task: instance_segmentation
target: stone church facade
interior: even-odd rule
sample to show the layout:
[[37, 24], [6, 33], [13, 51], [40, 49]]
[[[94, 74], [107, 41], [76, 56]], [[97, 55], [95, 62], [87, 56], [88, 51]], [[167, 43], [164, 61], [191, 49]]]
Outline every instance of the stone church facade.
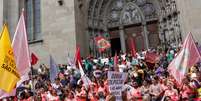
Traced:
[[11, 35], [13, 36], [20, 14], [22, 8], [25, 9], [26, 22], [29, 41], [30, 51], [35, 53], [40, 59], [40, 64], [49, 62], [49, 55], [52, 55], [55, 59], [57, 63], [67, 63], [67, 56], [73, 57], [76, 49], [76, 45], [80, 45], [82, 56], [87, 56], [88, 54], [99, 55], [94, 40], [95, 36], [103, 36], [111, 42], [111, 48], [107, 50], [108, 55], [118, 51], [129, 52], [131, 48], [131, 44], [134, 43], [138, 51], [150, 48], [154, 48], [160, 45], [165, 46], [171, 43], [179, 44], [183, 40], [187, 33], [192, 32], [196, 41], [201, 43], [201, 9], [201, 0], [0, 0], [0, 28], [2, 28], [4, 22], [8, 23]]

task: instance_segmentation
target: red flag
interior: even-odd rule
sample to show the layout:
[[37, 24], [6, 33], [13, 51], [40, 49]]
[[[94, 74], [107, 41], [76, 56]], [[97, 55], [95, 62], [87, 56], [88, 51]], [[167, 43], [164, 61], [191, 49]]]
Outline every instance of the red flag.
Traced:
[[83, 61], [81, 61], [80, 48], [81, 47], [77, 46], [75, 56], [74, 60], [75, 62], [75, 66], [77, 63], [77, 66], [79, 61], [81, 63]]
[[33, 53], [31, 55], [31, 65], [35, 65], [38, 61], [38, 60], [37, 56]]
[[159, 55], [155, 53], [151, 52], [147, 52], [145, 56], [145, 61], [151, 63], [157, 63], [155, 62], [159, 61]]
[[119, 71], [118, 64], [118, 58], [117, 53], [115, 53], [114, 60], [114, 69], [115, 71]]
[[110, 42], [103, 38], [103, 37], [100, 36], [95, 38], [96, 42], [97, 47], [98, 45], [99, 51], [100, 52], [102, 52], [111, 47], [111, 46]]
[[81, 74], [81, 79], [83, 82], [86, 89], [88, 89], [90, 84], [92, 84], [91, 80], [88, 78], [84, 72], [84, 71], [81, 64], [82, 60], [81, 62], [80, 48], [81, 47], [77, 47], [76, 50], [75, 58], [75, 62], [78, 66], [79, 70]]
[[197, 47], [196, 46], [191, 33], [189, 34], [188, 34], [183, 44], [183, 46], [181, 50], [175, 59], [169, 64], [168, 69], [171, 75], [176, 79], [179, 84], [181, 84], [183, 79], [185, 78], [185, 74], [187, 73], [188, 69], [198, 62], [201, 57], [200, 58], [200, 54]]
[[136, 55], [136, 51], [135, 42], [131, 36], [130, 41], [130, 43], [131, 47], [130, 45], [131, 49], [131, 53], [133, 57], [138, 57]]

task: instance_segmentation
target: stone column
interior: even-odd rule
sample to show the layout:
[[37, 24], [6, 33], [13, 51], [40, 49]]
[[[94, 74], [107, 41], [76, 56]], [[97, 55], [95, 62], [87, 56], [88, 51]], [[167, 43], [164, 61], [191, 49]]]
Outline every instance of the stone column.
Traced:
[[146, 22], [144, 22], [143, 24], [142, 22], [144, 32], [143, 35], [144, 33], [145, 45], [146, 49], [149, 49], [149, 43], [148, 34], [149, 34], [147, 29]]
[[119, 29], [120, 39], [121, 45], [121, 49], [123, 53], [126, 53], [126, 48], [125, 39], [125, 35], [124, 31], [123, 26], [120, 26]]

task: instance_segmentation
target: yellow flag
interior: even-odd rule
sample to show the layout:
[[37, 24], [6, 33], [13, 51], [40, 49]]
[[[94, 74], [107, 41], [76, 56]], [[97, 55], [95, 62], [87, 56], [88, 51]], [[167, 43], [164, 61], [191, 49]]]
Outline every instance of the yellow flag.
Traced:
[[18, 80], [19, 82], [20, 78], [20, 77], [16, 69], [16, 64], [14, 58], [13, 49], [12, 49], [10, 40], [9, 33], [8, 29], [6, 25], [4, 25], [3, 30], [1, 34], [0, 43], [0, 89], [1, 89], [7, 92], [11, 92], [15, 86]]

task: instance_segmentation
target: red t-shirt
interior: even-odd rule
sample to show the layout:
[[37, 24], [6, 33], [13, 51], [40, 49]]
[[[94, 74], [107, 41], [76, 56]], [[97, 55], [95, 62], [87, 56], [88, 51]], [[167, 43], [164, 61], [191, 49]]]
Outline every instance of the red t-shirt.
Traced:
[[76, 95], [76, 101], [86, 101], [86, 97], [85, 94], [86, 96], [86, 91], [82, 88], [81, 92], [77, 92]]

